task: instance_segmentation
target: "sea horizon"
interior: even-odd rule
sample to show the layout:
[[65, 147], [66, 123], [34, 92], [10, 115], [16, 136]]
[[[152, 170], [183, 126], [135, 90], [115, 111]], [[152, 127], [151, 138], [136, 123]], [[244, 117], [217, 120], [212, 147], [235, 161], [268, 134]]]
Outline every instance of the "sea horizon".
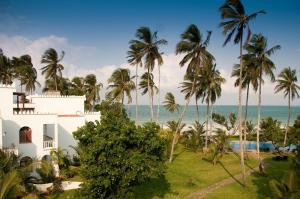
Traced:
[[[288, 117], [288, 106], [282, 105], [262, 105], [261, 108], [261, 118], [263, 119], [268, 117], [272, 117], [282, 123], [282, 125], [286, 125]], [[181, 108], [178, 112], [171, 113], [166, 110], [162, 104], [160, 108], [159, 124], [166, 124], [168, 121], [173, 120], [177, 121], [179, 117], [183, 107], [182, 105]], [[227, 117], [231, 112], [235, 113], [237, 118], [238, 105], [214, 105], [212, 108], [212, 112], [221, 114]], [[183, 122], [187, 124], [191, 124], [197, 120], [197, 110], [196, 105], [189, 105], [183, 120]], [[139, 119], [138, 123], [142, 123], [150, 121], [150, 110], [149, 105], [138, 105], [138, 113]], [[247, 120], [252, 121], [255, 125], [257, 122], [257, 106], [253, 105], [248, 106]], [[300, 106], [291, 106], [291, 114], [290, 125], [292, 125], [297, 117], [297, 115], [300, 115]], [[134, 120], [136, 119], [135, 110], [135, 105], [127, 105], [125, 106], [128, 116], [129, 114], [130, 119]], [[199, 105], [200, 122], [206, 122], [206, 105]], [[154, 121], [156, 121], [157, 109], [157, 105], [154, 105]], [[245, 116], [245, 106], [243, 106], [243, 119]]]

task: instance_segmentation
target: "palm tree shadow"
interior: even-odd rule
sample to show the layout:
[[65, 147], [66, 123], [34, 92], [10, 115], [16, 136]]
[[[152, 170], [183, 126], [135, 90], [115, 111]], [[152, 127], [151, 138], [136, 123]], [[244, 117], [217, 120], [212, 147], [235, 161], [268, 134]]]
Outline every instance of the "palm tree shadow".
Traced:
[[225, 167], [223, 163], [219, 161], [219, 163], [221, 166], [232, 179], [236, 181], [236, 182], [242, 186], [245, 186], [241, 183], [242, 182], [238, 180], [235, 176], [231, 174], [227, 168]]
[[185, 149], [184, 149], [179, 152], [175, 154], [174, 152], [173, 156], [173, 160], [171, 161], [173, 161], [179, 156], [187, 150]]

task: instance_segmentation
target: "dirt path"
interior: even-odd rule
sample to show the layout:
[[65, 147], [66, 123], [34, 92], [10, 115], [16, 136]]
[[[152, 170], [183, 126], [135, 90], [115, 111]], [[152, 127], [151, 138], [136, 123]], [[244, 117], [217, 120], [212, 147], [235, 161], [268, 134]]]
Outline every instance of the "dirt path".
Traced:
[[[236, 182], [241, 179], [242, 179], [242, 175], [240, 174], [236, 174], [238, 175], [233, 176], [221, 181], [209, 186], [199, 190], [191, 194], [184, 198], [187, 199], [197, 199], [204, 198], [205, 195], [214, 191], [220, 188], [230, 184]], [[258, 167], [255, 168], [250, 170], [246, 172], [246, 177], [250, 175], [258, 170]]]

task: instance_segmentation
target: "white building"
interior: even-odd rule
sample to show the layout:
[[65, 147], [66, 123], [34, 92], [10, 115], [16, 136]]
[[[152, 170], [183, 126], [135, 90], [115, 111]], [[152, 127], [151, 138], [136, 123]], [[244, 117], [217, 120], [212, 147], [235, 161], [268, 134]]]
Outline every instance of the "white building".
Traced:
[[71, 156], [76, 152], [68, 146], [76, 146], [76, 141], [73, 137], [72, 133], [85, 124], [85, 122], [99, 120], [100, 116], [100, 112], [84, 112], [84, 106], [85, 96], [71, 96], [49, 95], [33, 95], [25, 97], [30, 103], [19, 103], [23, 97], [22, 93], [17, 93], [14, 85], [10, 86], [6, 85], [0, 85], [0, 149], [11, 150], [23, 157], [37, 158], [38, 159], [49, 157], [51, 150], [57, 148], [66, 149]]

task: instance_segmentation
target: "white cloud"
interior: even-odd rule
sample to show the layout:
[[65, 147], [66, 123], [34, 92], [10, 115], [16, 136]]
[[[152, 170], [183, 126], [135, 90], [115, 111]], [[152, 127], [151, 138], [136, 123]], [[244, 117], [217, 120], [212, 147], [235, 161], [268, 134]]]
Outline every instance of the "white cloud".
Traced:
[[[77, 76], [84, 76], [91, 73], [96, 75], [98, 80], [102, 82], [106, 89], [107, 85], [107, 80], [114, 70], [120, 67], [128, 66], [127, 62], [119, 65], [98, 65], [102, 62], [97, 55], [101, 51], [93, 46], [81, 46], [72, 44], [65, 38], [52, 35], [31, 40], [22, 36], [9, 36], [0, 34], [0, 48], [2, 48], [5, 54], [10, 57], [15, 56], [19, 56], [25, 54], [31, 55], [34, 66], [38, 69], [41, 69], [40, 59], [45, 50], [51, 47], [56, 49], [59, 53], [63, 50], [67, 53], [63, 61], [65, 68], [63, 75], [70, 78]], [[180, 67], [179, 62], [182, 57], [174, 54], [163, 54], [164, 63], [161, 67], [161, 102], [166, 92], [173, 92], [179, 103], [183, 104], [184, 100], [183, 96], [179, 91], [180, 82], [182, 82], [186, 67]], [[238, 89], [234, 87], [234, 78], [230, 78], [231, 72], [230, 70], [221, 67], [219, 69], [223, 77], [226, 77], [226, 82], [223, 87], [222, 97], [217, 102], [217, 104], [237, 104], [237, 93]], [[286, 104], [286, 100], [283, 99], [282, 95], [274, 95], [274, 84], [267, 80], [263, 88], [263, 104]], [[257, 102], [256, 94], [251, 91], [249, 103], [255, 105]], [[148, 96], [140, 97], [140, 104], [148, 104]], [[228, 60], [224, 59], [224, 62], [220, 56], [218, 63], [228, 63]], [[44, 82], [44, 78], [40, 73], [38, 79], [42, 83]], [[135, 73], [135, 67], [129, 67], [133, 76]], [[157, 66], [154, 71], [156, 83], [157, 81]], [[143, 73], [145, 69], [139, 68], [139, 76]], [[104, 96], [104, 91], [101, 92], [102, 96]], [[153, 100], [156, 104], [157, 99]], [[297, 100], [297, 104], [299, 105], [299, 100]]]

